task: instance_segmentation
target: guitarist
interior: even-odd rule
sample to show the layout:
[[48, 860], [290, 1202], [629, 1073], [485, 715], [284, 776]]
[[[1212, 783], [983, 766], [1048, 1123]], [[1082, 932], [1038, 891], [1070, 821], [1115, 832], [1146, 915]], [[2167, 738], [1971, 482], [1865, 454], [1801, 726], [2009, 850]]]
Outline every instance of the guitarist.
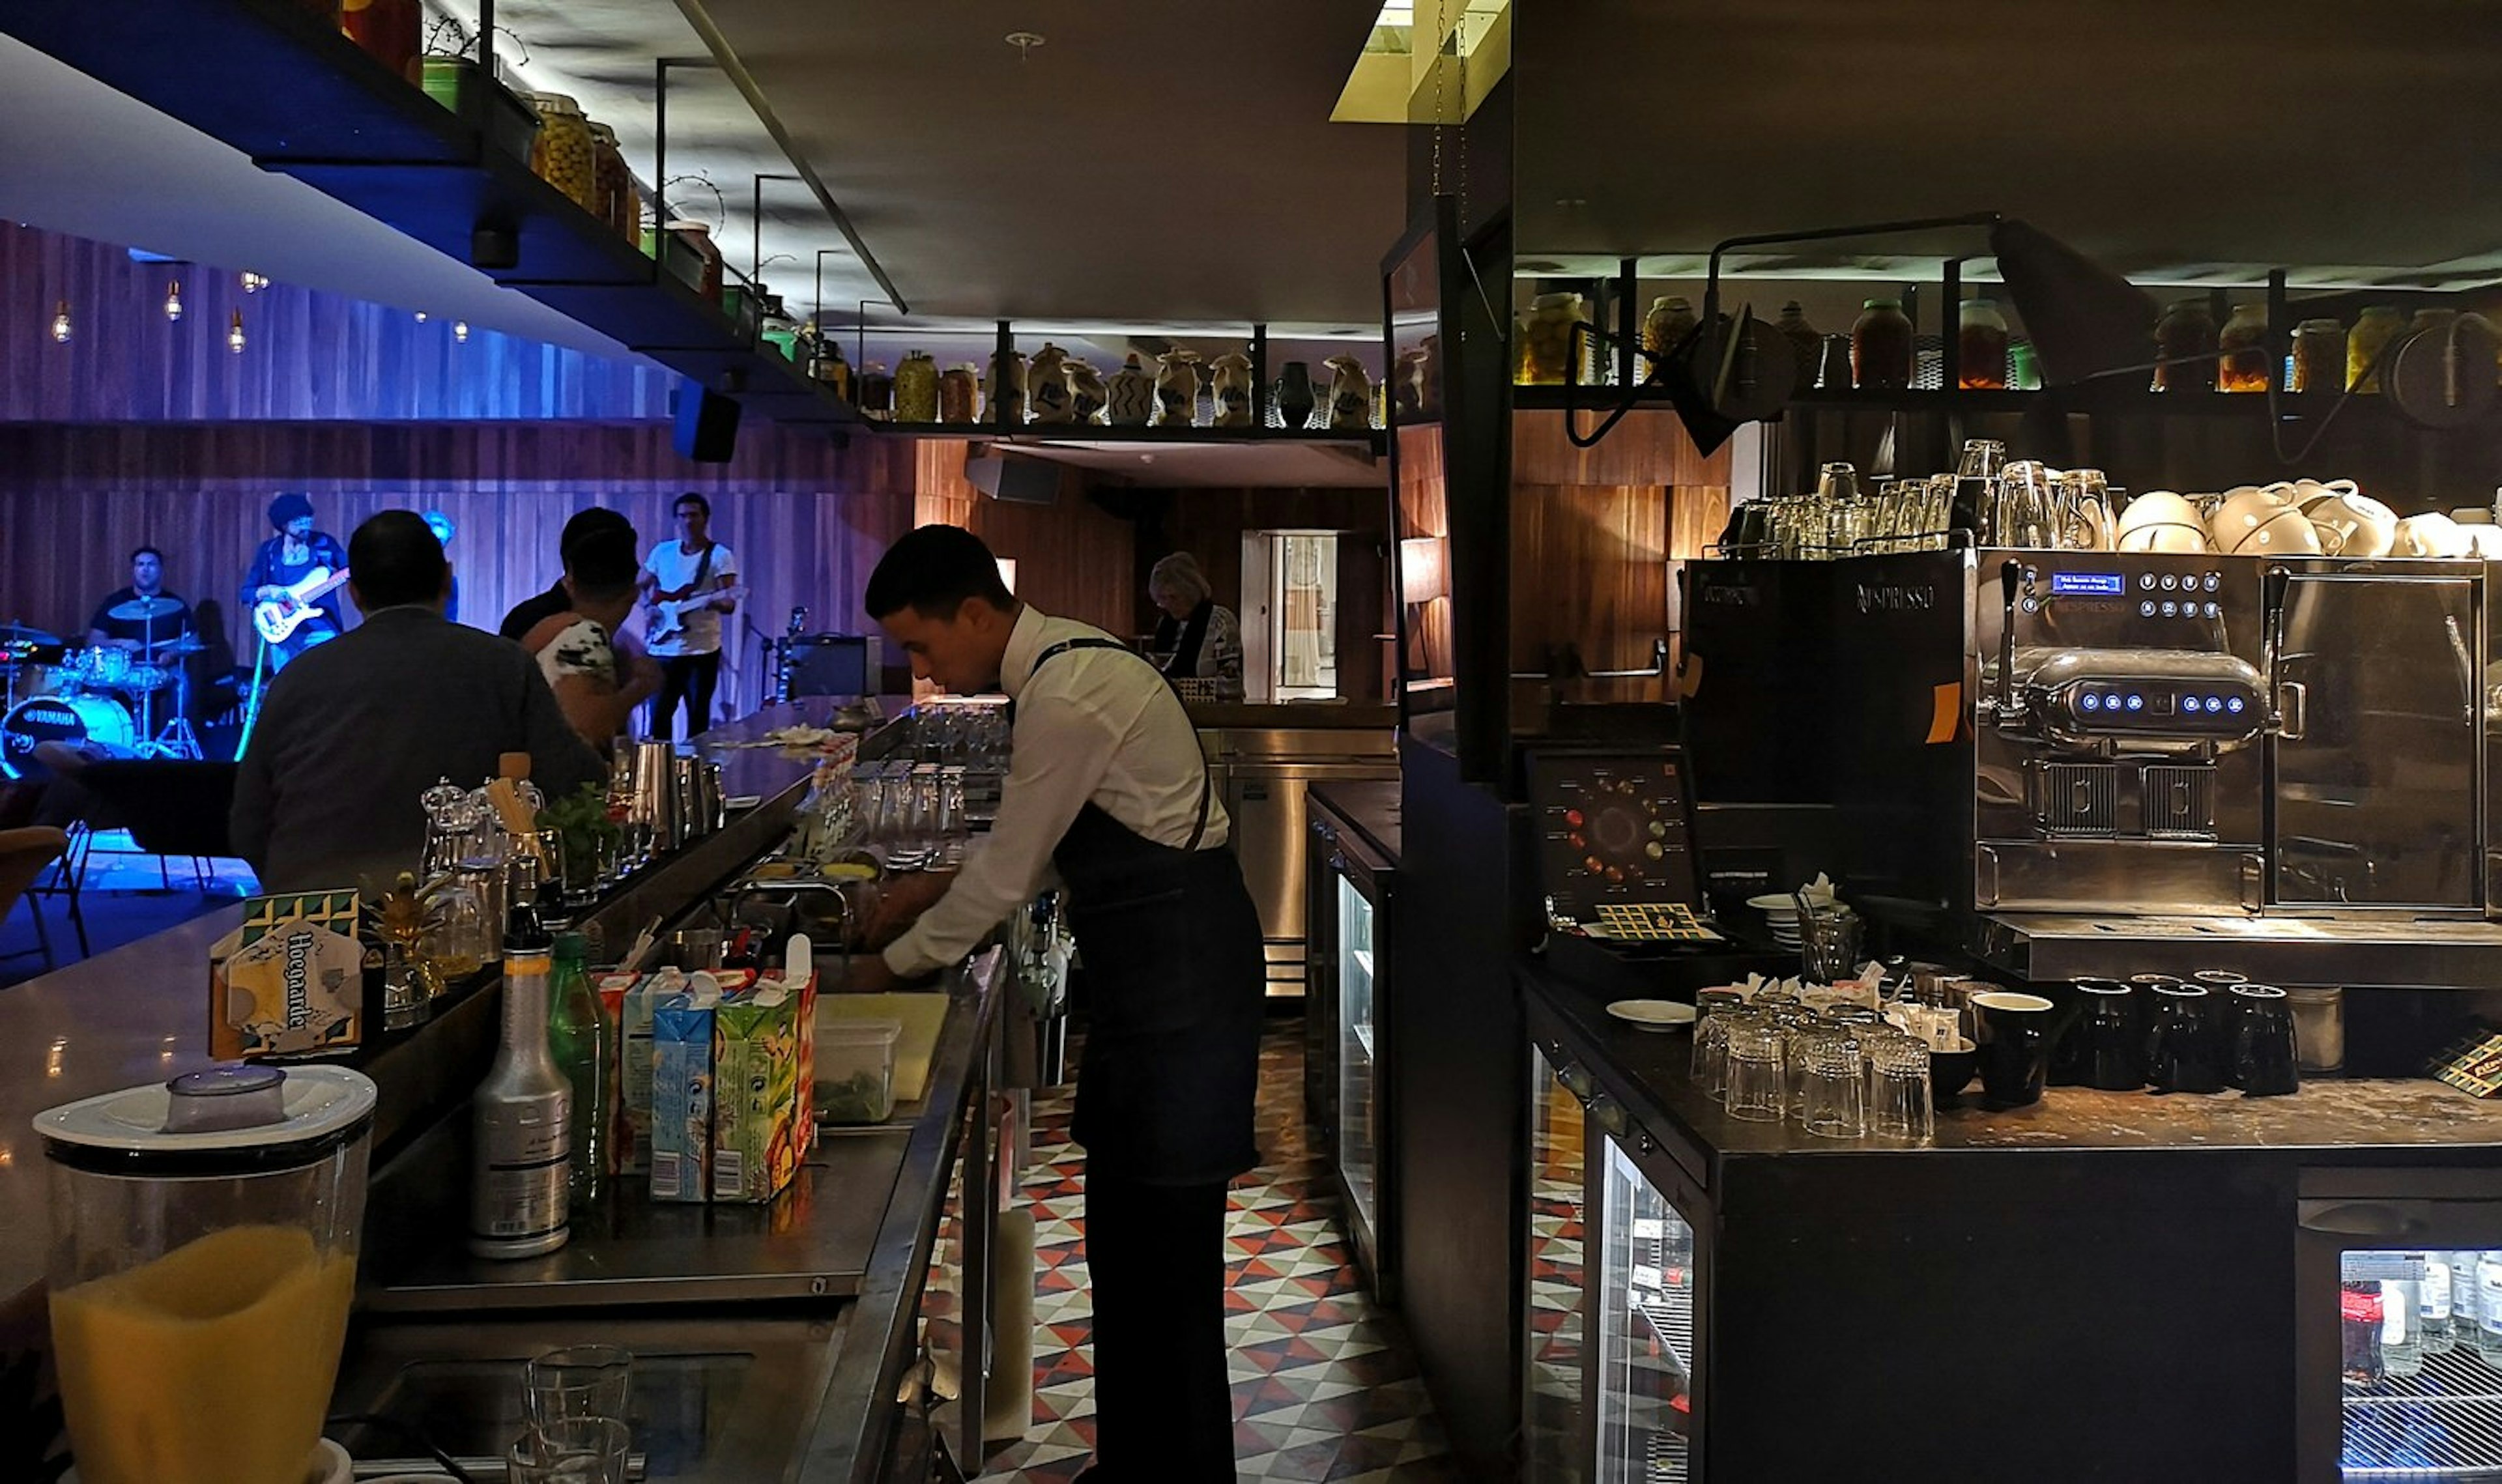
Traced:
[[718, 593], [733, 585], [739, 568], [731, 549], [709, 538], [710, 505], [702, 494], [688, 490], [673, 506], [682, 537], [656, 545], [636, 578], [646, 605], [647, 651], [659, 664], [662, 680], [653, 708], [652, 734], [664, 741], [675, 736], [675, 715], [681, 697], [686, 701], [690, 737], [709, 729], [721, 659], [721, 617], [735, 611], [736, 598], [727, 594], [679, 610], [678, 627], [664, 635], [653, 636], [663, 626], [659, 603], [683, 603], [706, 593]]
[[[279, 493], [269, 506], [268, 519], [279, 533], [261, 544], [241, 587], [241, 611], [248, 620], [261, 602], [287, 599], [287, 590], [320, 567], [337, 575], [347, 569], [347, 555], [337, 540], [328, 533], [316, 530], [313, 506], [305, 494], [291, 491]], [[281, 643], [267, 646], [269, 667], [274, 672], [308, 649], [336, 637], [344, 629], [337, 588], [311, 602], [317, 613]]]

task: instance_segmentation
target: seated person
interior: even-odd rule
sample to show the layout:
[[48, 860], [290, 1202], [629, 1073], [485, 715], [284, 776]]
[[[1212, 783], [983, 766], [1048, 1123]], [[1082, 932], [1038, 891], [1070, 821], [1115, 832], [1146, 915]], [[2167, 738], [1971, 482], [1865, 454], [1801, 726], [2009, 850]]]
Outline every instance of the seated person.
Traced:
[[661, 669], [620, 626], [631, 614], [636, 598], [636, 538], [630, 526], [593, 529], [567, 549], [562, 586], [568, 598], [565, 611], [541, 618], [522, 638], [523, 647], [534, 655], [569, 724], [587, 742], [605, 751], [626, 728], [634, 708], [659, 691]]

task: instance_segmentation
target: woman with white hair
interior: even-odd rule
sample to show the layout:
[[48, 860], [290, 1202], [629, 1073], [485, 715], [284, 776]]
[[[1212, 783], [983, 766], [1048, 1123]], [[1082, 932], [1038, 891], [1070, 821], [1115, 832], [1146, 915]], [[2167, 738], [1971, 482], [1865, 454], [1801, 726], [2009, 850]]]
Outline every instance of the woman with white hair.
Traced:
[[1163, 612], [1151, 647], [1165, 672], [1173, 679], [1211, 679], [1218, 699], [1237, 700], [1243, 698], [1243, 651], [1238, 619], [1234, 612], [1214, 603], [1211, 586], [1192, 555], [1176, 552], [1154, 563], [1147, 588], [1152, 602]]

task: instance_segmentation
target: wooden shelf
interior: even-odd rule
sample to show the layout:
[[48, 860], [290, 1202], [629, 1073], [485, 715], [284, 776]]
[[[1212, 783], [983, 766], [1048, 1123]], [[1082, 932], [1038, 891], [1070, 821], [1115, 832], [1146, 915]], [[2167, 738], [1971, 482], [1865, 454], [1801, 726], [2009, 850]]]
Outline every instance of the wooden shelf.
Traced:
[[[1817, 389], [1791, 400], [1785, 412], [1873, 412], [1980, 415], [2045, 412], [2094, 416], [2234, 418], [2265, 422], [2269, 401], [2264, 394], [2203, 391], [2158, 392], [2135, 387], [2087, 385], [2028, 391], [2010, 390]], [[2280, 393], [2276, 404], [2288, 421], [2315, 422], [2339, 404], [2338, 393]], [[1512, 388], [1515, 411], [1564, 411], [1567, 388], [1553, 386], [1516, 386]], [[1573, 388], [1583, 417], [1602, 416], [1613, 407], [1619, 390], [1611, 386]], [[2393, 417], [2384, 397], [2357, 396], [2339, 415], [2342, 419]], [[1643, 388], [1635, 398], [1637, 407], [1665, 408], [1672, 404], [1663, 388]]]
[[1387, 452], [1387, 433], [1377, 427], [1361, 431], [1269, 427], [1223, 428], [1208, 426], [1112, 425], [1085, 423], [1029, 423], [1005, 427], [993, 423], [928, 423], [870, 419], [866, 425], [880, 433], [912, 437], [1026, 443], [1156, 445], [1179, 447], [1213, 447], [1287, 445], [1363, 449], [1377, 456]]
[[[252, 156], [264, 169], [294, 177], [456, 261], [478, 264], [490, 278], [777, 422], [858, 425], [858, 413], [774, 350], [740, 332], [728, 318], [517, 159], [496, 151], [471, 126], [289, 0], [131, 0], [106, 7], [85, 0], [14, 0], [0, 12], [0, 29]], [[508, 248], [481, 253], [481, 233]]]

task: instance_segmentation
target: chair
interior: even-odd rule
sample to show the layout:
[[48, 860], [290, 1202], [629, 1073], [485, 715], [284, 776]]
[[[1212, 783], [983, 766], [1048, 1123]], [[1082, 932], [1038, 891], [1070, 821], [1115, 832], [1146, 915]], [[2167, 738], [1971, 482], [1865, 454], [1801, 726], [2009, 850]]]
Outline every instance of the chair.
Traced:
[[238, 775], [237, 763], [159, 759], [89, 761], [79, 777], [100, 803], [121, 820], [141, 851], [160, 858], [188, 855], [192, 860], [196, 884], [205, 892], [210, 884], [202, 860], [233, 855], [227, 822]]
[[54, 965], [54, 956], [41, 910], [27, 891], [48, 866], [64, 856], [69, 844], [65, 831], [48, 826], [28, 826], [0, 830], [0, 922], [4, 922], [9, 911], [21, 896], [27, 897], [29, 911], [34, 920], [39, 945], [47, 970]]

